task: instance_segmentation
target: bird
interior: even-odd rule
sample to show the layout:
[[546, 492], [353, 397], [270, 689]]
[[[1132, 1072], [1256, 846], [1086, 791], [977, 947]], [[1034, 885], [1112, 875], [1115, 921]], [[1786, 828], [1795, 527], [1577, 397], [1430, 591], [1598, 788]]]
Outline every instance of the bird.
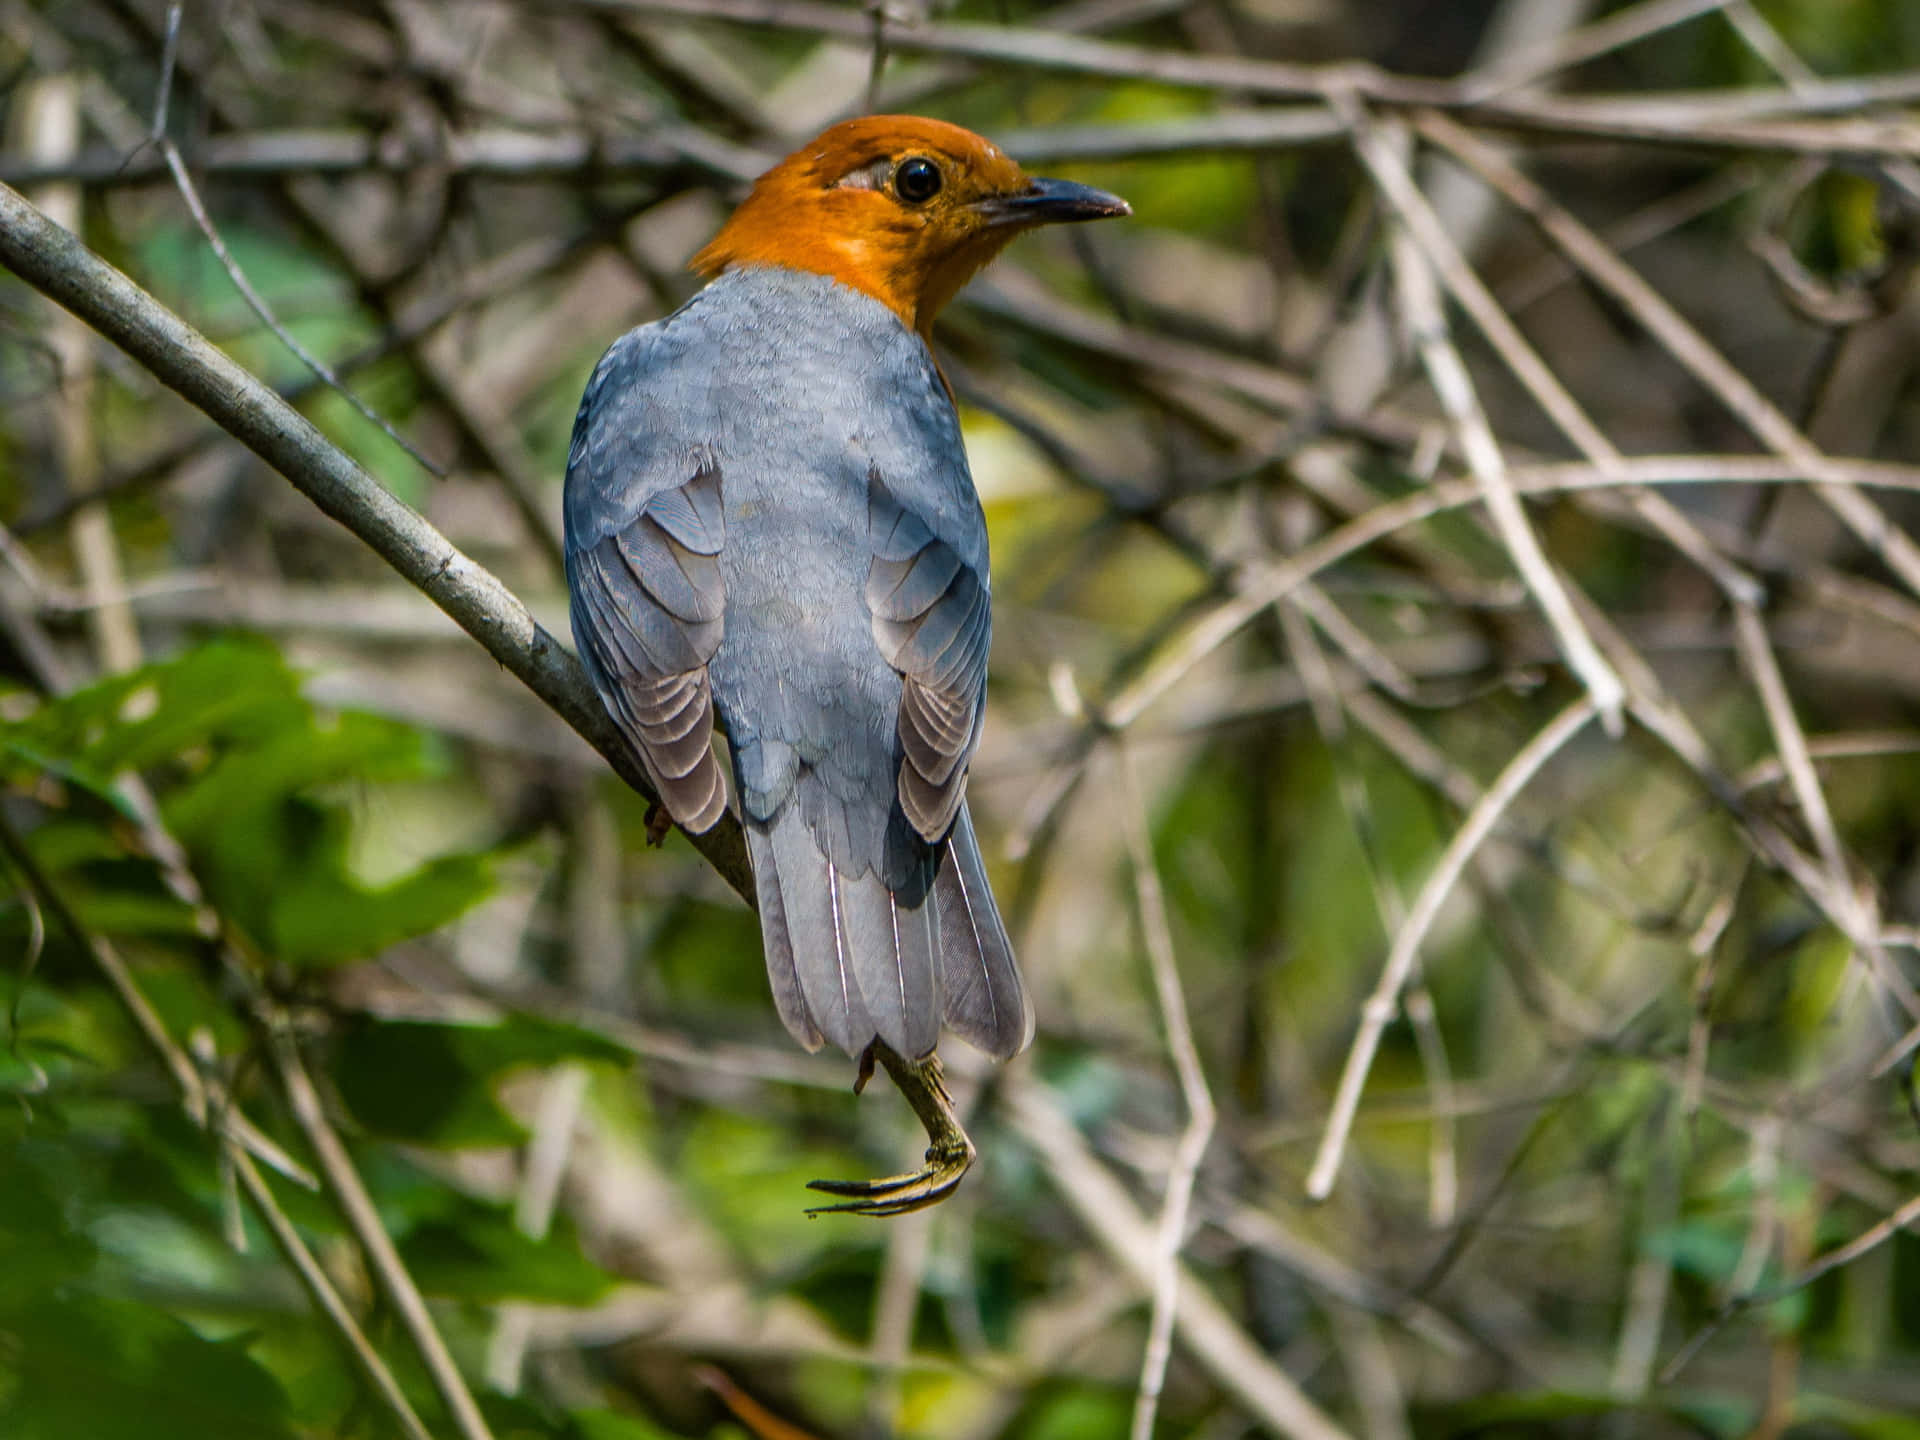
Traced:
[[564, 488], [564, 549], [576, 650], [601, 700], [679, 826], [696, 835], [720, 822], [730, 801], [711, 733], [718, 718], [750, 859], [770, 989], [784, 1028], [810, 1052], [829, 1042], [860, 1062], [858, 1091], [879, 1056], [929, 1128], [925, 1169], [880, 1181], [814, 1181], [847, 1203], [821, 1207], [882, 1216], [924, 1207], [950, 1194], [975, 1155], [941, 1088], [936, 1049], [943, 1027], [998, 1060], [1028, 1045], [1034, 1019], [966, 805], [966, 784], [984, 713], [991, 620], [988, 538], [950, 387], [931, 350], [940, 310], [1015, 237], [1038, 226], [1130, 215], [1124, 199], [1076, 182], [1032, 177], [986, 138], [923, 116], [872, 115], [837, 123], [764, 173], [690, 267], [707, 282], [677, 311], [615, 339], [589, 378], [573, 427]]

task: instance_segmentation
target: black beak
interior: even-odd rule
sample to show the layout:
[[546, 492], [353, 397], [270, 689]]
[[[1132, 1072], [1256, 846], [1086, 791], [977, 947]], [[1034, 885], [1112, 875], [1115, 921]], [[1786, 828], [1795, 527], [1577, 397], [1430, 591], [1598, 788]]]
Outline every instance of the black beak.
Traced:
[[1128, 203], [1115, 195], [1074, 182], [1055, 179], [1037, 178], [1032, 180], [1026, 190], [1015, 194], [994, 196], [977, 202], [974, 208], [995, 225], [1028, 226], [1126, 216], [1132, 213]]

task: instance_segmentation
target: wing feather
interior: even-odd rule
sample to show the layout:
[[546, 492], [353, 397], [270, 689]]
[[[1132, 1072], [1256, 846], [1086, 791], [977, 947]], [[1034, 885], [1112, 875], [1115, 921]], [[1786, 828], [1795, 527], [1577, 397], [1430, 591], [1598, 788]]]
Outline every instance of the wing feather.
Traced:
[[567, 561], [576, 644], [598, 693], [653, 779], [670, 815], [696, 834], [714, 825], [726, 809], [726, 786], [711, 744], [714, 708], [708, 665], [722, 642], [727, 596], [718, 558], [726, 541], [721, 468], [710, 449], [656, 433], [647, 399], [648, 331], [636, 331], [611, 347], [588, 386], [576, 422], [567, 478]]
[[902, 809], [915, 831], [929, 843], [940, 841], [950, 827], [963, 798], [968, 762], [977, 742], [985, 692], [986, 665], [990, 634], [990, 598], [985, 578], [955, 548], [938, 538], [921, 518], [900, 504], [876, 470], [869, 477], [869, 536], [872, 554], [866, 589], [875, 641], [884, 659], [903, 676], [897, 728], [901, 757], [895, 782]]

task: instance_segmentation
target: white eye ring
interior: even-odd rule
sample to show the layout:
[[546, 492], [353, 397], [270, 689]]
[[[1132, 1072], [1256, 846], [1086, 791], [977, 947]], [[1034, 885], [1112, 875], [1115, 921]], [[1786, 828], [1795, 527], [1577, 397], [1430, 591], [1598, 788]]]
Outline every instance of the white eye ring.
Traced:
[[836, 182], [833, 188], [844, 188], [877, 191], [884, 191], [892, 172], [891, 162], [883, 158], [853, 170]]

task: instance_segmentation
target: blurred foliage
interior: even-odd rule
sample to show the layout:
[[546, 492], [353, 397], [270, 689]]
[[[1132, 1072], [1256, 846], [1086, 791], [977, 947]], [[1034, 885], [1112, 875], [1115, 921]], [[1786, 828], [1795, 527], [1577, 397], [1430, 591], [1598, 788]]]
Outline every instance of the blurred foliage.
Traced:
[[186, 903], [167, 893], [160, 874], [126, 858], [109, 822], [132, 818], [114, 777], [129, 770], [165, 777], [158, 793], [165, 827], [183, 844], [209, 901], [246, 945], [294, 969], [358, 961], [445, 924], [479, 902], [491, 888], [485, 853], [445, 854], [377, 887], [360, 881], [349, 862], [349, 809], [328, 790], [402, 781], [431, 773], [430, 748], [421, 734], [370, 715], [319, 717], [299, 693], [294, 678], [270, 648], [257, 642], [225, 642], [95, 685], [0, 730], [0, 747], [14, 764], [12, 780], [26, 788], [37, 778], [61, 781], [65, 794], [47, 797], [55, 818], [32, 833], [34, 855], [74, 900], [86, 922], [108, 933], [132, 930], [191, 932], [194, 922]]
[[[1136, 354], [1084, 342], [1018, 299], [954, 312], [943, 327], [997, 558], [993, 712], [972, 791], [1043, 1017], [1034, 1054], [999, 1077], [954, 1060], [984, 1163], [926, 1231], [805, 1217], [806, 1180], [898, 1169], [917, 1134], [883, 1081], [855, 1104], [849, 1065], [795, 1051], [771, 1016], [754, 922], [678, 839], [649, 847], [644, 806], [367, 554], [120, 358], [95, 350], [88, 385], [63, 372], [48, 312], [18, 284], [0, 289], [0, 516], [10, 524], [3, 604], [87, 682], [56, 695], [15, 624], [0, 659], [0, 815], [83, 926], [116, 947], [172, 1040], [275, 1145], [311, 1164], [272, 1063], [289, 1036], [499, 1440], [878, 1436], [1070, 1440], [1126, 1433], [1146, 1334], [1146, 1304], [1003, 1100], [1015, 1085], [1046, 1096], [1149, 1219], [1184, 1115], [1147, 969], [1113, 749], [1085, 741], [1072, 701], [1107, 696], [1256, 561], [1458, 469], [1384, 421], [1445, 429], [1393, 308], [1378, 200], [1344, 146], [1050, 165], [1131, 199], [1131, 225], [1025, 241], [1009, 261], [1084, 319], [1126, 322]], [[1848, 882], [1891, 938], [1865, 959], [1796, 877], [1755, 854], [1755, 824], [1825, 860], [1774, 760], [1780, 746], [1700, 574], [1618, 512], [1540, 496], [1530, 512], [1553, 558], [1650, 662], [1724, 769], [1708, 783], [1647, 736], [1584, 736], [1535, 781], [1442, 912], [1375, 1062], [1334, 1199], [1308, 1207], [1302, 1185], [1379, 965], [1464, 807], [1575, 694], [1497, 539], [1466, 509], [1397, 533], [1317, 577], [1336, 619], [1261, 616], [1130, 729], [1193, 1033], [1222, 1121], [1200, 1175], [1189, 1279], [1350, 1432], [1441, 1440], [1619, 1435], [1900, 1439], [1920, 1434], [1920, 1242], [1904, 1232], [1804, 1286], [1773, 1294], [1911, 1197], [1920, 1160], [1900, 1067], [1873, 1064], [1911, 1020], [1885, 970], [1911, 975], [1920, 840], [1913, 601], [1796, 486], [1776, 501], [1736, 487], [1673, 487], [1688, 516], [1760, 574], [1793, 706], [1812, 736], [1854, 743], [1817, 756]], [[296, 338], [337, 365], [374, 347], [349, 383], [451, 472], [429, 475], [336, 394], [305, 394], [304, 414], [564, 630], [562, 584], [494, 473], [520, 464], [554, 512], [576, 396], [604, 344], [692, 293], [680, 265], [736, 192], [706, 154], [779, 150], [865, 97], [866, 51], [804, 33], [622, 15], [612, 6], [251, 1], [188, 9], [171, 124], [187, 148], [212, 136], [686, 135], [709, 143], [651, 171], [462, 172], [440, 155], [349, 175], [212, 174], [202, 186], [226, 245]], [[0, 916], [0, 1436], [25, 1440], [398, 1435], [89, 954], [10, 864]], [[1634, 240], [1628, 257], [1764, 391], [1833, 451], [1910, 464], [1920, 443], [1910, 296], [1870, 322], [1829, 328], [1787, 303], [1744, 243], [1770, 201], [1808, 281], [1843, 291], [1880, 275], [1890, 179], [1859, 156], [1800, 174], [1783, 158], [1522, 134], [1532, 173], [1605, 235], [1630, 237], [1650, 206], [1733, 179], [1714, 205]], [[1548, 253], [1509, 216], [1460, 239], [1547, 361], [1627, 453], [1724, 455], [1753, 447], [1614, 303], [1575, 283], [1535, 287]], [[1452, 74], [1526, 1], [1059, 6], [1122, 44]], [[150, 0], [61, 0], [0, 15], [16, 132], [63, 73], [84, 142], [132, 156], [149, 122], [164, 7]], [[997, 134], [1071, 125], [1122, 138], [1244, 107], [1229, 93], [904, 54], [885, 71], [914, 108]], [[85, 238], [271, 383], [303, 388], [304, 367], [245, 305], [168, 184], [89, 174]], [[1558, 75], [1573, 95], [1678, 95], [1780, 81], [1736, 26], [1704, 14]], [[1905, 0], [1763, 0], [1753, 10], [1818, 76], [1908, 75], [1920, 62], [1920, 9]], [[275, 1172], [266, 1183], [436, 1437], [455, 1430], [331, 1199]], [[104, 679], [65, 528], [38, 523], [71, 490], [102, 480], [149, 664]], [[1370, 313], [1391, 355], [1365, 428], [1218, 379], [1236, 365], [1322, 387]], [[1182, 1338], [1155, 1433], [1213, 1440], [1256, 1428], [1242, 1397]], [[1457, 314], [1460, 345], [1516, 464], [1565, 450]], [[455, 294], [516, 246], [572, 236], [577, 250], [507, 284]], [[1040, 28], [1055, 6], [965, 0], [944, 19]], [[393, 338], [407, 305], [447, 301], [452, 316], [417, 344]], [[1299, 450], [1336, 448], [1347, 491], [1308, 484]], [[539, 1213], [536, 1155], [558, 1136], [563, 1164]], [[1729, 1323], [1671, 1380], [1659, 1368], [1717, 1320]], [[155, 822], [178, 842], [197, 897], [153, 844]]]

